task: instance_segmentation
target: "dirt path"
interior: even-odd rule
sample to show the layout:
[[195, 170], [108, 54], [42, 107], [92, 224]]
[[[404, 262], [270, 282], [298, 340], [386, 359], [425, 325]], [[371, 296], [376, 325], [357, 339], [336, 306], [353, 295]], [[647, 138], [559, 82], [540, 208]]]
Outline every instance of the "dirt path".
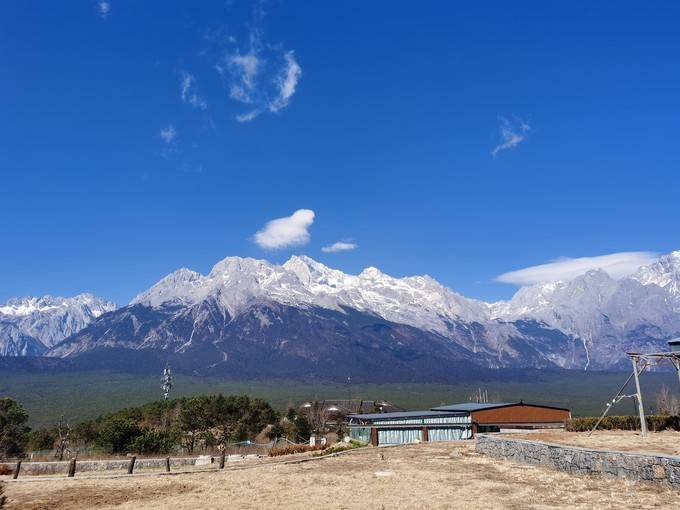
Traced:
[[154, 509], [231, 508], [247, 509], [294, 508], [309, 510], [316, 508], [344, 509], [499, 508], [671, 508], [680, 506], [680, 492], [665, 488], [596, 477], [579, 477], [540, 468], [491, 459], [474, 452], [474, 442], [424, 444], [388, 449], [367, 448], [344, 456], [304, 464], [266, 465], [253, 469], [183, 475], [100, 480], [65, 480], [6, 485], [9, 509], [82, 508]]

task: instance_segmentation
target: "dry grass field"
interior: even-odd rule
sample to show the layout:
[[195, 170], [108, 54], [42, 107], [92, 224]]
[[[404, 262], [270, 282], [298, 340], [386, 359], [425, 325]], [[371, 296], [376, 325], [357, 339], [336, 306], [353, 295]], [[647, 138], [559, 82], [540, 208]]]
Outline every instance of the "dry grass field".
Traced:
[[680, 432], [674, 431], [650, 432], [647, 438], [642, 438], [637, 431], [596, 431], [589, 437], [587, 433], [581, 432], [549, 431], [541, 431], [523, 434], [513, 433], [509, 437], [520, 439], [536, 440], [586, 448], [603, 449], [622, 451], [633, 451], [680, 456]]
[[474, 452], [474, 441], [466, 442], [421, 444], [392, 448], [365, 448], [336, 457], [299, 464], [259, 464], [246, 469], [234, 467], [221, 471], [168, 476], [149, 476], [97, 479], [33, 481], [6, 484], [9, 509], [81, 509], [86, 508], [115, 509], [193, 509], [232, 508], [245, 509], [294, 508], [309, 510], [317, 508], [342, 509], [502, 508], [515, 509], [580, 508], [676, 508], [680, 506], [680, 492], [667, 488], [597, 477], [580, 477], [541, 468], [492, 459]]

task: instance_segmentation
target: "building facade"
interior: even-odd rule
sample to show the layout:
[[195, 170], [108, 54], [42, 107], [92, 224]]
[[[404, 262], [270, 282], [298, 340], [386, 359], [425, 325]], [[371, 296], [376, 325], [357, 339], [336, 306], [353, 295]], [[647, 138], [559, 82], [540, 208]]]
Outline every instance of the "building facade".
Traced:
[[520, 401], [512, 403], [464, 403], [437, 407], [424, 411], [391, 412], [385, 413], [355, 414], [348, 416], [351, 438], [371, 443], [375, 446], [391, 444], [401, 444], [428, 441], [444, 441], [470, 439], [476, 432], [496, 432], [513, 429], [564, 428], [571, 415], [569, 409], [551, 406], [524, 403]]

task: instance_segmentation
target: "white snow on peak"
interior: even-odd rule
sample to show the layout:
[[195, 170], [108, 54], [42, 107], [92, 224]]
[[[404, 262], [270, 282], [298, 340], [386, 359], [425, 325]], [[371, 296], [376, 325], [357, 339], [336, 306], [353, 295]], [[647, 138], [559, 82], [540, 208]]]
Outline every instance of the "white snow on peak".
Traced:
[[0, 355], [17, 355], [21, 353], [9, 352], [9, 341], [18, 335], [31, 339], [35, 346], [49, 347], [80, 330], [105, 313], [117, 309], [115, 304], [87, 293], [68, 298], [51, 296], [12, 298], [0, 306]]
[[647, 266], [643, 266], [635, 273], [630, 277], [644, 285], [654, 284], [664, 289], [680, 301], [680, 249], [662, 257], [657, 261]]
[[156, 307], [169, 302], [195, 304], [207, 299], [215, 299], [233, 318], [252, 304], [269, 301], [299, 307], [319, 307], [339, 311], [350, 308], [372, 314], [393, 322], [409, 325], [449, 336], [453, 322], [480, 322], [489, 331], [520, 319], [535, 320], [582, 339], [588, 349], [592, 340], [603, 336], [620, 335], [648, 325], [657, 325], [661, 335], [680, 333], [680, 252], [674, 252], [651, 265], [642, 268], [633, 276], [616, 280], [601, 269], [590, 271], [568, 282], [547, 282], [519, 289], [511, 300], [488, 303], [467, 298], [449, 289], [427, 275], [395, 278], [374, 267], [368, 267], [357, 275], [347, 274], [305, 256], [293, 256], [281, 266], [252, 258], [229, 257], [217, 263], [206, 276], [184, 268], [169, 275], [132, 301]]
[[145, 292], [136, 297], [132, 302], [158, 306], [168, 302], [197, 303], [211, 297], [219, 301], [233, 316], [254, 302], [268, 300], [292, 306], [314, 306], [341, 311], [346, 307], [377, 315], [385, 319], [443, 333], [449, 330], [447, 322], [460, 319], [470, 321], [483, 320], [487, 313], [486, 306], [481, 302], [467, 299], [451, 291], [428, 276], [394, 278], [373, 267], [366, 268], [358, 275], [351, 275], [328, 267], [306, 256], [293, 256], [281, 266], [263, 260], [235, 257], [229, 257], [217, 263], [206, 277], [194, 272], [169, 275]]
[[110, 311], [116, 308], [114, 304], [98, 298], [88, 293], [85, 293], [69, 298], [49, 296], [14, 298], [9, 299], [4, 305], [0, 306], [0, 313], [8, 316], [19, 317], [29, 316], [33, 314], [48, 313], [53, 313], [59, 310], [66, 310], [71, 307], [82, 307], [87, 306], [91, 315], [97, 317], [106, 311]]

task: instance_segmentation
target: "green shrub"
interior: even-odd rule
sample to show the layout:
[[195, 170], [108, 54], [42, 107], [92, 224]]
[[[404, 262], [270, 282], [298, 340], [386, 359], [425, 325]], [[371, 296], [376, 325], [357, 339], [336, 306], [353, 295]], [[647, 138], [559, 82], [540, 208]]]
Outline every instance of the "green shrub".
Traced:
[[[638, 416], [606, 416], [598, 426], [598, 430], [640, 430], [640, 421]], [[646, 419], [648, 430], [652, 431], [675, 430], [680, 430], [680, 417], [676, 416], [648, 415]], [[596, 423], [598, 419], [597, 417], [584, 417], [580, 418], [574, 418], [567, 423], [567, 431], [581, 432], [590, 431]]]
[[24, 455], [30, 429], [26, 424], [28, 420], [28, 415], [22, 405], [10, 398], [0, 398], [0, 459], [11, 457], [16, 457]]
[[28, 441], [27, 443], [29, 451], [48, 450], [53, 448], [56, 440], [56, 436], [53, 431], [46, 428], [42, 428], [30, 432], [28, 435]]
[[133, 420], [125, 418], [111, 418], [102, 422], [97, 440], [97, 445], [100, 446], [110, 453], [126, 453], [132, 450], [132, 446], [137, 439], [145, 433]]
[[177, 443], [177, 437], [173, 433], [165, 431], [160, 431], [145, 429], [142, 433], [133, 440], [130, 445], [130, 451], [141, 454], [169, 453]]

